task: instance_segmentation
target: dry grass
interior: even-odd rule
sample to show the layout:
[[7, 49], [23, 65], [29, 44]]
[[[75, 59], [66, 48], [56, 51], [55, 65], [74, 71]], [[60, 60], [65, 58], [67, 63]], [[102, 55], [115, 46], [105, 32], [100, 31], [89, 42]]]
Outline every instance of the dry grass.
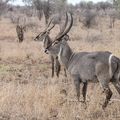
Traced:
[[[77, 102], [73, 83], [73, 82], [69, 75], [67, 79], [64, 76], [63, 71], [61, 71], [60, 78], [55, 77], [51, 79], [51, 73], [50, 62], [49, 57], [45, 54], [43, 52], [41, 43], [34, 42], [32, 39], [37, 34], [31, 31], [30, 31], [25, 34], [25, 41], [21, 44], [17, 44], [17, 38], [15, 32], [15, 26], [11, 24], [9, 20], [3, 19], [0, 23], [0, 30], [2, 31], [0, 34], [0, 120], [109, 120], [120, 120], [120, 101], [114, 101], [109, 105], [105, 111], [102, 110], [100, 103], [103, 103], [104, 95], [105, 94], [101, 94], [101, 89], [99, 84], [90, 84], [88, 90], [87, 107], [81, 103]], [[120, 27], [120, 21], [117, 21], [114, 29], [109, 29], [108, 25], [108, 21], [109, 20], [105, 19], [100, 21], [101, 25], [95, 28], [91, 28], [89, 31], [82, 27], [80, 23], [73, 27], [70, 33], [71, 39], [69, 43], [71, 47], [72, 47], [74, 51], [96, 51], [103, 50], [110, 51], [114, 54], [120, 57], [120, 42], [119, 40], [120, 36], [119, 31]], [[111, 84], [112, 91], [114, 91], [113, 99], [120, 99], [120, 97]], [[53, 38], [58, 31], [57, 26], [52, 32], [52, 36]], [[41, 27], [40, 31], [44, 30], [44, 26], [41, 22]]]

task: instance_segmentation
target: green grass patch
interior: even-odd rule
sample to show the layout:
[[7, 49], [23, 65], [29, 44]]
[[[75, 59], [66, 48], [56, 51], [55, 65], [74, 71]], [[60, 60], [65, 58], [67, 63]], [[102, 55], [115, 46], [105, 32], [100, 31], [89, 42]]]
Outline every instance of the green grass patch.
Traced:
[[9, 72], [10, 67], [6, 65], [0, 65], [0, 75], [3, 74], [8, 74]]
[[49, 64], [39, 64], [39, 65], [40, 70], [44, 70], [42, 71], [47, 70], [48, 70], [50, 66]]

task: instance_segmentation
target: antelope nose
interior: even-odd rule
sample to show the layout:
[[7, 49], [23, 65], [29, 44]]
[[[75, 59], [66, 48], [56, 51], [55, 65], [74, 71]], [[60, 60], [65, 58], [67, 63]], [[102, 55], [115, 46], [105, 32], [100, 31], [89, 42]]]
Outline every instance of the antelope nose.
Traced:
[[34, 41], [37, 41], [36, 37], [35, 39], [34, 37]]

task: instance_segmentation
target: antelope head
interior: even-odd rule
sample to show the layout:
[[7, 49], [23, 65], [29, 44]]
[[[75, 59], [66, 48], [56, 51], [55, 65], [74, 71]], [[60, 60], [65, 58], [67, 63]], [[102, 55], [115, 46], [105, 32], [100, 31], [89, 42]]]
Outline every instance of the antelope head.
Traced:
[[[50, 31], [54, 28], [55, 24], [53, 24], [50, 28], [50, 24], [51, 25], [53, 20], [55, 19], [53, 17], [48, 24], [45, 30], [36, 36], [34, 40], [37, 41], [43, 41], [43, 45], [44, 49], [45, 49], [52, 44], [52, 41], [50, 37], [49, 36]], [[66, 12], [66, 20], [64, 24], [64, 26], [59, 33], [59, 35], [63, 33], [66, 27], [68, 20], [68, 16]], [[67, 35], [66, 38], [67, 39], [68, 39]]]
[[[73, 24], [73, 18], [71, 13], [69, 13], [70, 17], [70, 21], [69, 25], [66, 25], [63, 31], [58, 34], [55, 38], [53, 42], [45, 49], [45, 53], [48, 54], [56, 54], [56, 55], [60, 54], [63, 50], [64, 49], [65, 50], [66, 49], [67, 51], [67, 47], [66, 47], [67, 45], [69, 50], [69, 47], [67, 43], [67, 41], [69, 38], [69, 36], [67, 35], [71, 28]], [[67, 21], [64, 23], [68, 24], [68, 17], [68, 13], [66, 13], [67, 19], [66, 18]]]
[[55, 25], [54, 24], [50, 27], [51, 24], [53, 20], [53, 18], [52, 18], [43, 32], [39, 33], [34, 39], [36, 41], [43, 41], [44, 37], [47, 37], [45, 36], [49, 35], [49, 33], [52, 29], [52, 27], [53, 29]]

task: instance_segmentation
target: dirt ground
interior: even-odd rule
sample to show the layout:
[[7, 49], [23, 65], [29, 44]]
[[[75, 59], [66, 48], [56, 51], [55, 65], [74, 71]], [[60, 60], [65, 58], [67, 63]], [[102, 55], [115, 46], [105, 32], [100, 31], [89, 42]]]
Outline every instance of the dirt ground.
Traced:
[[[50, 60], [48, 55], [43, 52], [42, 43], [33, 41], [33, 39], [38, 33], [44, 29], [43, 21], [40, 24], [41, 27], [36, 32], [31, 30], [25, 33], [25, 41], [20, 44], [17, 42], [17, 38], [15, 30], [15, 25], [11, 24], [9, 20], [3, 18], [0, 22], [0, 83], [0, 120], [120, 120], [120, 95], [116, 91], [112, 85], [110, 85], [113, 92], [113, 96], [111, 101], [107, 108], [103, 112], [101, 105], [105, 98], [105, 96], [99, 84], [100, 83], [95, 84], [90, 83], [88, 88], [87, 99], [87, 105], [77, 101], [73, 81], [68, 72], [68, 78], [64, 77], [64, 73], [63, 68], [58, 79], [55, 75], [55, 77], [51, 79], [51, 65]], [[80, 23], [76, 23], [72, 28], [69, 34], [70, 38], [69, 44], [73, 50], [77, 52], [80, 51], [110, 51], [119, 58], [120, 56], [120, 21], [116, 21], [115, 28], [109, 29], [109, 18], [103, 18], [99, 20], [99, 24], [93, 28], [91, 28], [88, 30], [81, 25]], [[58, 27], [56, 27], [52, 30], [51, 37], [53, 38], [57, 35], [58, 31]]]

